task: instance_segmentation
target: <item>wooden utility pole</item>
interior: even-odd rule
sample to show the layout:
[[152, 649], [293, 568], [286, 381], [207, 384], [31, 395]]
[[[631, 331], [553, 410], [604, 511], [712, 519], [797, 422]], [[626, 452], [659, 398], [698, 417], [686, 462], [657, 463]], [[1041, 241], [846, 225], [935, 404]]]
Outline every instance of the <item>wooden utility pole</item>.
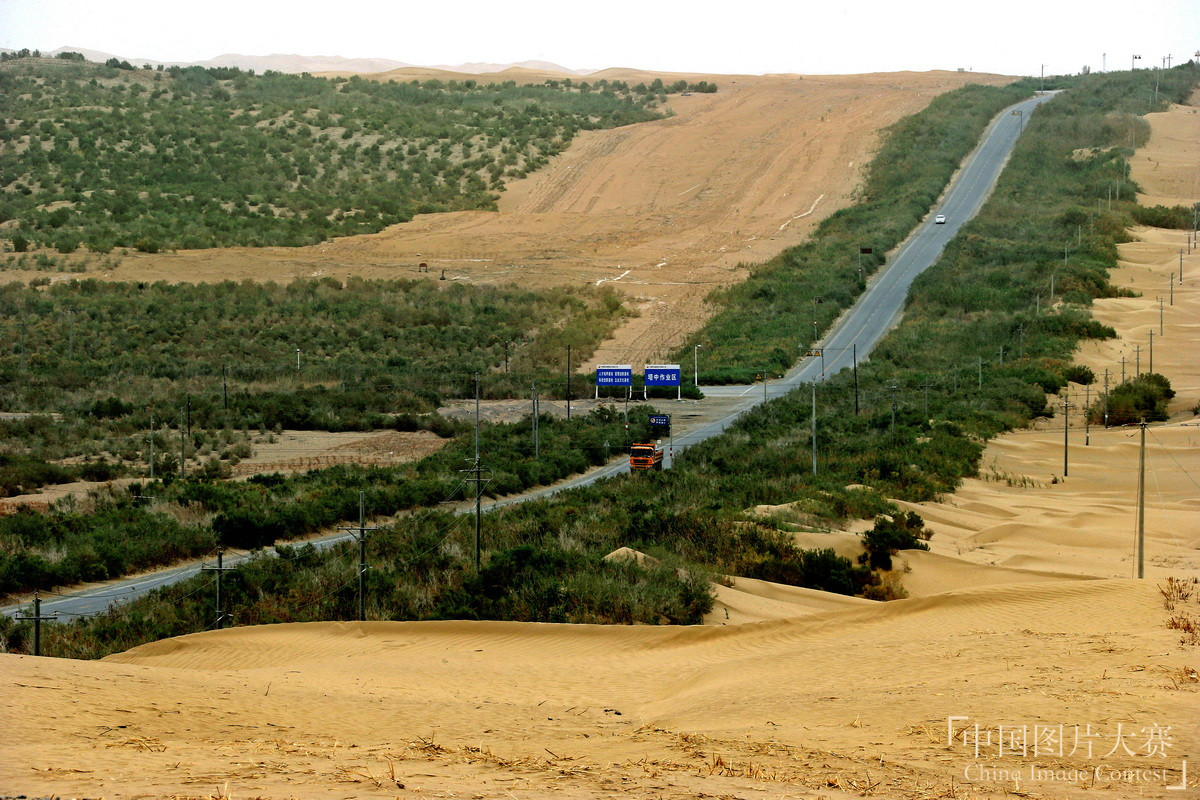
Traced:
[[474, 476], [465, 480], [475, 484], [475, 518], [474, 541], [474, 560], [476, 571], [480, 570], [481, 562], [481, 501], [483, 484], [488, 483], [489, 479], [482, 479], [482, 473], [489, 469], [481, 464], [480, 443], [480, 412], [479, 389], [479, 375], [475, 374], [475, 434], [474, 438], [475, 448], [474, 456], [471, 467], [463, 471]]
[[1063, 474], [1064, 478], [1067, 477], [1069, 468], [1068, 459], [1068, 441], [1069, 419], [1069, 392], [1064, 395], [1063, 407], [1064, 421], [1064, 427]]
[[39, 593], [36, 590], [33, 602], [33, 614], [30, 616], [19, 616], [15, 618], [24, 621], [32, 621], [34, 626], [34, 647], [33, 656], [41, 656], [41, 623], [43, 620], [50, 621], [56, 619], [56, 615], [45, 616], [41, 614], [41, 602]]
[[570, 420], [571, 414], [571, 345], [567, 345], [566, 380], [566, 414], [567, 420]]
[[859, 388], [857, 364], [857, 347], [856, 342], [852, 344], [852, 354], [853, 372], [855, 396], [855, 414], [858, 415], [860, 410], [859, 401]]
[[180, 479], [186, 479], [186, 473], [185, 458], [186, 454], [185, 449], [185, 416], [181, 410], [180, 431]]
[[218, 630], [223, 628], [226, 615], [223, 608], [222, 589], [222, 584], [223, 572], [232, 570], [234, 568], [227, 568], [223, 566], [223, 548], [218, 545], [217, 552], [217, 567], [202, 566], [201, 570], [215, 572], [216, 574], [216, 624], [215, 626]]
[[1085, 446], [1090, 445], [1090, 384], [1085, 384], [1085, 391], [1084, 416], [1085, 434]]
[[1136, 576], [1139, 580], [1144, 578], [1144, 528], [1145, 506], [1145, 449], [1146, 423], [1143, 419], [1140, 424], [1140, 437], [1139, 468], [1137, 490], [1137, 516], [1136, 539]]
[[366, 531], [378, 529], [374, 527], [368, 529], [365, 525], [365, 492], [359, 491], [359, 524], [357, 528], [343, 528], [342, 530], [353, 532], [357, 531], [357, 539], [359, 546], [359, 558], [357, 595], [358, 605], [358, 621], [365, 621], [365, 576], [368, 568], [366, 560]]
[[812, 397], [811, 424], [812, 464], [813, 477], [816, 477], [818, 472], [817, 461], [817, 420], [816, 397], [816, 381], [811, 381]]

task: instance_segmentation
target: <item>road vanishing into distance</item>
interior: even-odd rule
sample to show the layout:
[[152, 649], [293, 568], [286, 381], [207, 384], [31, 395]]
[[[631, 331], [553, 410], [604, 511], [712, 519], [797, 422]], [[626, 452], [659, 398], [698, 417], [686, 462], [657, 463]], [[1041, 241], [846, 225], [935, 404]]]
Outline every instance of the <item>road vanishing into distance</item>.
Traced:
[[[824, 357], [807, 357], [778, 380], [759, 385], [704, 388], [705, 397], [722, 398], [729, 404], [722, 416], [687, 429], [670, 441], [670, 454], [728, 430], [744, 412], [761, 403], [853, 366], [855, 355], [861, 361], [899, 321], [912, 281], [937, 260], [947, 243], [979, 211], [994, 186], [1032, 110], [1054, 95], [1046, 92], [1005, 109], [993, 121], [948, 188], [940, 205], [911, 233], [892, 259], [873, 276], [864, 292], [814, 348], [823, 351]], [[193, 563], [63, 595], [52, 594], [41, 603], [41, 613], [66, 621], [103, 612], [109, 607], [198, 574], [204, 565]], [[600, 468], [560, 483], [484, 504], [485, 511], [548, 496], [630, 471], [626, 459], [620, 459]], [[348, 531], [302, 542], [323, 549], [354, 539], [355, 534]], [[229, 553], [222, 564], [228, 568], [248, 559], [252, 553]], [[13, 617], [29, 606], [0, 607], [1, 613]], [[946, 215], [946, 223], [934, 223], [936, 214]], [[473, 504], [461, 512], [473, 511]]]

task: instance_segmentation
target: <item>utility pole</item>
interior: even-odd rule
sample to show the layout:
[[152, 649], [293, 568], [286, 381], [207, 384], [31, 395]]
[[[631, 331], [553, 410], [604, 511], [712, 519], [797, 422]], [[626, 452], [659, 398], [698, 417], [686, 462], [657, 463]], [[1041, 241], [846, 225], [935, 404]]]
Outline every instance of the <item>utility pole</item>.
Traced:
[[1140, 367], [1140, 344], [1135, 346], [1135, 379], [1141, 376]]
[[1085, 385], [1084, 423], [1085, 427], [1085, 446], [1090, 446], [1090, 383]]
[[897, 403], [896, 399], [897, 383], [893, 380], [892, 385], [891, 420], [890, 432], [894, 431], [896, 417]]
[[1124, 354], [1122, 354], [1121, 359], [1121, 382], [1122, 384], [1126, 382], [1126, 368], [1125, 366], [1126, 358]]
[[1157, 298], [1159, 306], [1160, 315], [1160, 328], [1159, 332], [1160, 338], [1164, 333], [1164, 300], [1161, 296]]
[[186, 479], [186, 472], [185, 459], [186, 455], [185, 446], [185, 419], [184, 414], [181, 410], [180, 431], [180, 479]]
[[1069, 420], [1069, 389], [1064, 395], [1063, 407], [1064, 421], [1064, 430], [1063, 473], [1064, 479], [1068, 474], [1068, 442]]
[[852, 360], [855, 395], [855, 411], [856, 417], [859, 413], [860, 408], [859, 403], [859, 388], [857, 364], [857, 357], [856, 342], [852, 344]]
[[815, 344], [818, 340], [817, 313], [817, 305], [823, 301], [822, 297], [818, 296], [813, 298], [813, 343]]
[[298, 346], [296, 349], [296, 372], [299, 373], [301, 366], [301, 350]]
[[1108, 406], [1109, 382], [1109, 370], [1106, 368], [1104, 378], [1104, 405], [1103, 416], [1104, 428], [1108, 428], [1109, 415]]
[[54, 615], [45, 616], [41, 614], [41, 601], [39, 593], [36, 590], [33, 602], [33, 612], [32, 616], [19, 616], [15, 618], [24, 621], [33, 621], [34, 627], [34, 647], [33, 656], [41, 656], [41, 623], [43, 620], [52, 621], [57, 617]]
[[481, 506], [482, 486], [490, 480], [481, 478], [482, 473], [488, 469], [481, 464], [480, 445], [480, 415], [479, 392], [479, 377], [476, 373], [475, 380], [475, 452], [472, 467], [464, 471], [475, 476], [466, 480], [475, 484], [475, 519], [474, 542], [474, 559], [476, 571], [480, 570], [481, 562]]
[[812, 397], [811, 426], [812, 466], [813, 476], [816, 477], [818, 473], [817, 462], [817, 421], [816, 398], [816, 381], [811, 381]]
[[982, 358], [980, 355], [978, 358], [978, 391], [982, 392]]
[[155, 421], [153, 412], [151, 413], [151, 420], [149, 442], [149, 477], [152, 482], [155, 478], [154, 473], [155, 469], [154, 454]]
[[535, 383], [531, 383], [532, 428], [532, 438], [534, 450], [534, 455], [535, 461], [539, 456], [539, 436], [538, 432], [539, 418], [540, 414], [537, 389]]
[[1149, 358], [1148, 373], [1154, 373], [1153, 364], [1153, 345], [1154, 333], [1152, 329], [1149, 333]]
[[571, 345], [567, 345], [566, 381], [566, 417], [569, 422], [571, 415]]
[[365, 492], [359, 491], [359, 524], [357, 528], [343, 528], [342, 530], [353, 532], [357, 530], [357, 539], [359, 546], [359, 559], [357, 596], [358, 602], [358, 621], [365, 621], [365, 576], [368, 568], [366, 560], [366, 531], [371, 530], [378, 530], [374, 527], [370, 528], [365, 528]]
[[699, 388], [698, 373], [698, 350], [702, 345], [698, 344], [694, 346], [694, 384], [696, 388]]
[[1144, 529], [1145, 507], [1145, 445], [1146, 423], [1143, 419], [1140, 423], [1140, 436], [1139, 467], [1137, 489], [1137, 516], [1136, 539], [1136, 567], [1138, 579], [1144, 579]]
[[1174, 288], [1175, 278], [1174, 274], [1170, 274], [1170, 288], [1169, 305], [1173, 306], [1173, 294]]
[[223, 548], [218, 545], [217, 552], [217, 567], [212, 567], [202, 566], [201, 571], [211, 571], [216, 573], [216, 627], [218, 630], [223, 628], [224, 622], [226, 615], [223, 608], [222, 593], [222, 582], [223, 572], [232, 570], [234, 568], [227, 568], [223, 567]]

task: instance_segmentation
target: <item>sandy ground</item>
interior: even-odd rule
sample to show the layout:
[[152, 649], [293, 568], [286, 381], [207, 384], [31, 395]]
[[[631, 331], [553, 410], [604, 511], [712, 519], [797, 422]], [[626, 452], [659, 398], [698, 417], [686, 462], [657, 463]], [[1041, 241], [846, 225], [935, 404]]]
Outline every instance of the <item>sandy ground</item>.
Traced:
[[[1182, 396], [1171, 423], [1150, 428], [1147, 476], [1147, 581], [1131, 580], [1136, 443], [1131, 430], [1070, 430], [1069, 475], [1062, 476], [1062, 424], [997, 438], [985, 455], [985, 479], [970, 481], [947, 502], [916, 507], [935, 531], [930, 551], [903, 554], [911, 599], [882, 604], [742, 579], [722, 588], [709, 625], [690, 628], [569, 626], [510, 623], [318, 623], [209, 632], [158, 642], [97, 663], [0, 655], [7, 725], [0, 727], [0, 785], [10, 794], [98, 797], [248, 798], [407, 797], [434, 798], [931, 798], [1168, 798], [1200, 796], [1200, 645], [1168, 623], [1200, 615], [1197, 594], [1168, 612], [1161, 591], [1166, 575], [1200, 576], [1200, 427], [1185, 407], [1197, 400], [1199, 258], [1184, 256], [1184, 284], [1155, 344], [1155, 369], [1170, 377]], [[1177, 261], [1177, 233], [1147, 230], [1121, 252], [1126, 265], [1113, 280], [1144, 289], [1143, 297], [1097, 303], [1097, 316], [1121, 331], [1119, 342], [1089, 345], [1078, 357], [1100, 373], [1158, 322], [1153, 293]], [[804, 531], [796, 540], [852, 553], [853, 532]], [[1147, 193], [1175, 194], [1142, 176]]]
[[[1010, 78], [965, 73], [933, 72], [834, 76], [683, 76], [718, 82], [719, 93], [670, 97], [671, 118], [607, 131], [585, 132], [545, 169], [508, 186], [497, 213], [477, 212], [425, 215], [374, 235], [349, 237], [309, 248], [238, 248], [151, 255], [133, 253], [106, 277], [116, 280], [216, 281], [226, 279], [283, 280], [311, 276], [417, 277], [422, 261], [449, 280], [479, 283], [517, 283], [523, 286], [612, 285], [625, 294], [639, 313], [596, 353], [593, 363], [654, 363], [703, 323], [708, 313], [702, 300], [712, 289], [745, 279], [748, 264], [762, 261], [803, 240], [821, 218], [849, 203], [882, 128], [924, 107], [936, 95], [970, 82], [1005, 83]], [[657, 74], [608, 69], [588, 79], [652, 80]], [[29, 280], [31, 273], [0, 273], [0, 280]], [[395, 77], [414, 78], [410, 69]]]
[[[1154, 583], [1115, 580], [974, 589], [935, 597], [825, 611], [775, 622], [719, 628], [604, 627], [495, 623], [318, 623], [210, 632], [159, 642], [98, 663], [0, 655], [10, 722], [0, 734], [0, 780], [9, 793], [110, 797], [698, 798], [999, 797], [1180, 797], [1164, 786], [1180, 781], [1181, 760], [1197, 756], [1197, 694], [1186, 678], [1196, 650], [1181, 648]], [[1043, 752], [1036, 754], [1013, 735], [1031, 736], [1040, 726]], [[1020, 779], [996, 778], [1000, 770], [1016, 770]], [[1027, 777], [1036, 769], [1051, 771], [1051, 778]]]

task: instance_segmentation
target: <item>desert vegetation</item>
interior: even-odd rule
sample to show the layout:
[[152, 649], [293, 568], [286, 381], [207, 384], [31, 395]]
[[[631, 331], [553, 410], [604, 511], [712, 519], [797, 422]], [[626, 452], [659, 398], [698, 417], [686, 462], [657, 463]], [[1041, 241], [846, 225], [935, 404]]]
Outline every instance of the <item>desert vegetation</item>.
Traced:
[[[540, 85], [464, 81], [378, 82], [355, 77], [329, 79], [269, 72], [260, 76], [233, 68], [136, 69], [126, 63], [95, 64], [71, 58], [42, 59], [26, 52], [0, 65], [0, 230], [16, 254], [34, 248], [66, 255], [83, 248], [98, 255], [125, 248], [154, 253], [161, 249], [312, 244], [338, 236], [374, 232], [420, 213], [493, 207], [505, 180], [533, 172], [569, 145], [576, 132], [655, 119], [670, 92], [715, 90], [715, 86], [653, 83], [630, 86], [620, 81], [550, 81]], [[31, 263], [10, 255], [6, 265], [15, 269]]]

